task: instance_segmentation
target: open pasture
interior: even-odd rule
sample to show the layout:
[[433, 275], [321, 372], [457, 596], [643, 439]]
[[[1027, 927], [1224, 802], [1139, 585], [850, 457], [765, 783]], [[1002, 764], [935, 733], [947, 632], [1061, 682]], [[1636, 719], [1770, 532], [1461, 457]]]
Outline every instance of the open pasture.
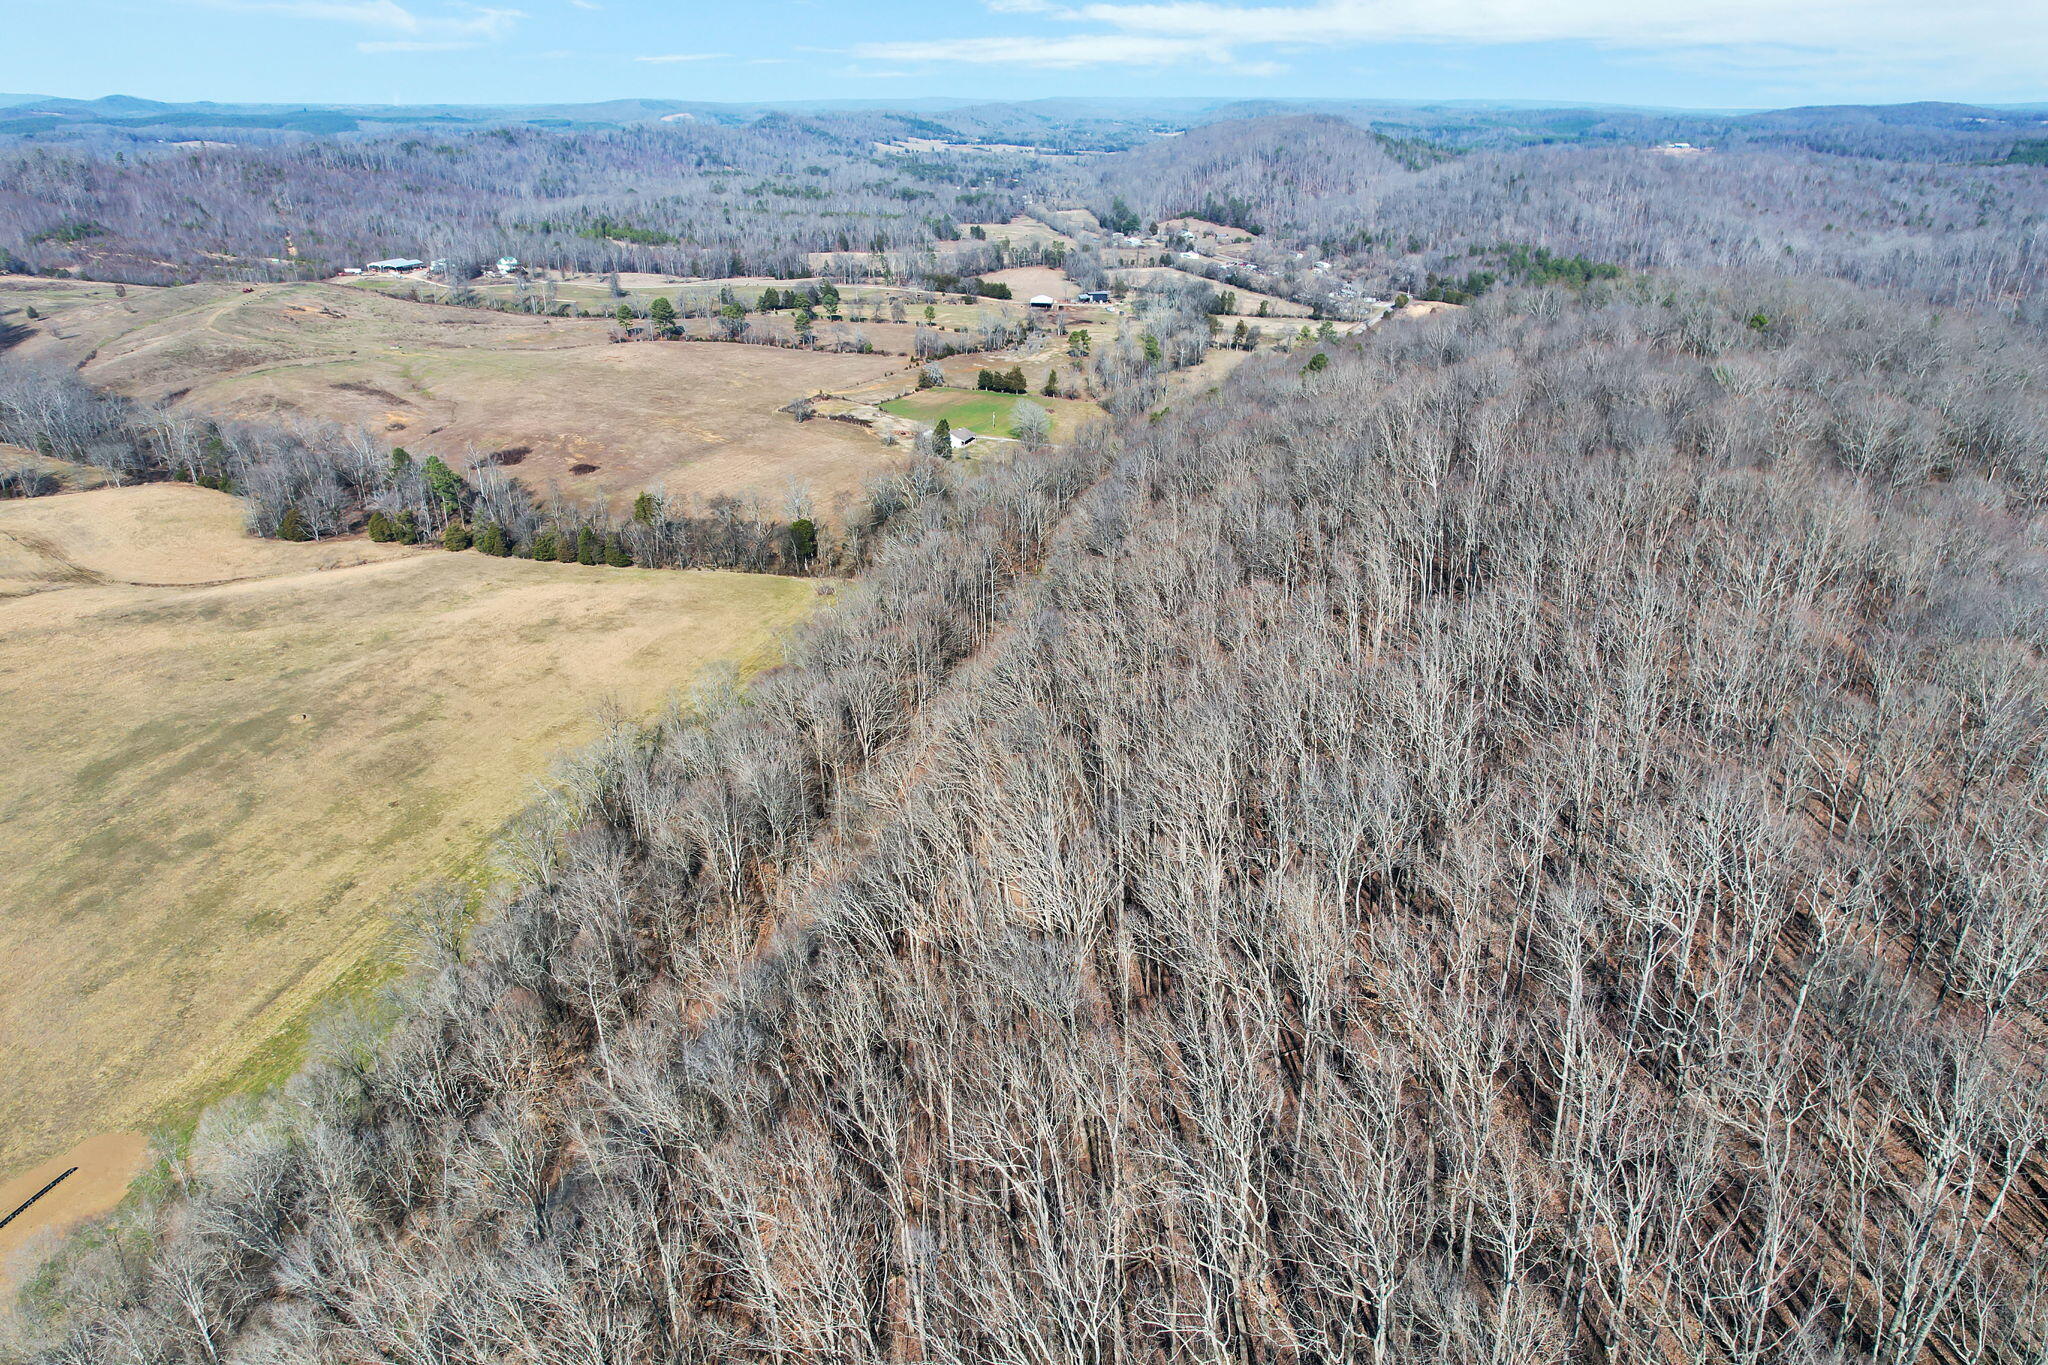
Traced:
[[758, 575], [586, 568], [347, 541], [298, 546], [245, 538], [237, 499], [189, 486], [155, 484], [0, 503], [0, 571], [15, 593], [0, 600], [0, 703], [16, 722], [0, 727], [0, 771], [28, 776], [0, 787], [0, 958], [10, 965], [0, 1019], [0, 1181], [89, 1137], [176, 1121], [208, 1097], [288, 1070], [317, 1003], [380, 962], [394, 907], [409, 889], [431, 878], [471, 879], [492, 834], [525, 805], [550, 755], [595, 735], [601, 706], [640, 714], [715, 662], [750, 667], [771, 659], [775, 635], [817, 598], [813, 582]]
[[76, 306], [20, 346], [22, 353], [77, 366], [88, 380], [134, 397], [166, 399], [219, 416], [360, 423], [395, 445], [458, 462], [503, 451], [527, 484], [616, 500], [656, 483], [674, 494], [778, 493], [796, 480], [823, 496], [857, 487], [887, 458], [880, 445], [856, 431], [798, 424], [781, 409], [799, 397], [861, 383], [903, 367], [903, 357], [715, 344], [613, 345], [608, 324], [417, 303], [329, 283], [266, 286], [200, 285], [150, 290]]

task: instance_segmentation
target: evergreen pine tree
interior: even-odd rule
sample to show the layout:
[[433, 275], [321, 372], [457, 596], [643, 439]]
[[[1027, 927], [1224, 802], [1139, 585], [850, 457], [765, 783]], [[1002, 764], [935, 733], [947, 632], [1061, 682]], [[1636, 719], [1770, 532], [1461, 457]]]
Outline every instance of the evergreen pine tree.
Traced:
[[372, 511], [369, 515], [366, 528], [369, 540], [379, 543], [387, 543], [395, 538], [393, 529], [389, 520], [382, 511]]
[[652, 525], [656, 518], [658, 509], [656, 500], [652, 492], [642, 491], [636, 498], [633, 505], [632, 516], [635, 522], [644, 525]]
[[284, 541], [303, 542], [312, 538], [296, 506], [286, 508], [279, 521], [276, 533], [276, 538]]
[[1028, 385], [1020, 365], [1012, 368], [1008, 373], [1006, 391], [1013, 394], [1021, 395], [1028, 392]]
[[633, 312], [629, 303], [623, 302], [618, 305], [615, 315], [615, 321], [619, 326], [630, 330], [634, 320]]
[[672, 335], [676, 331], [677, 314], [672, 302], [665, 296], [657, 296], [650, 305], [649, 316], [659, 334], [665, 337]]
[[808, 564], [817, 554], [817, 530], [814, 522], [808, 518], [800, 518], [790, 522], [789, 531], [793, 558], [800, 565]]
[[507, 557], [511, 554], [509, 542], [503, 529], [495, 523], [484, 523], [475, 534], [474, 546], [480, 553], [495, 557]]
[[822, 309], [828, 316], [836, 317], [840, 311], [841, 295], [835, 286], [828, 282], [822, 285], [819, 290], [819, 302]]
[[422, 466], [422, 473], [429, 490], [437, 501], [443, 515], [452, 518], [461, 511], [464, 480], [437, 455], [429, 455]]
[[931, 434], [931, 450], [934, 455], [950, 459], [952, 455], [951, 429], [949, 421], [943, 417], [938, 420]]
[[586, 565], [594, 565], [600, 562], [601, 546], [599, 539], [593, 531], [587, 527], [578, 531], [577, 542], [576, 562]]
[[472, 537], [468, 528], [461, 522], [451, 521], [445, 529], [442, 538], [443, 549], [456, 552], [468, 550], [472, 544]]
[[1051, 369], [1041, 389], [1042, 396], [1056, 396], [1058, 391], [1058, 369]]
[[609, 566], [617, 568], [631, 567], [634, 562], [633, 558], [622, 539], [616, 536], [608, 536], [606, 540], [604, 556], [604, 562]]
[[537, 532], [530, 545], [531, 557], [538, 561], [552, 561], [556, 558], [557, 548], [557, 535], [552, 529]]

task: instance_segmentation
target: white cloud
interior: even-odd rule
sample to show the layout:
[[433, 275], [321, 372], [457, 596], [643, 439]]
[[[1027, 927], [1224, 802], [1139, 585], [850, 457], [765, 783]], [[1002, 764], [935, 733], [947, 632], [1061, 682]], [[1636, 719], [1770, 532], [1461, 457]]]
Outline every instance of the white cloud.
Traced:
[[1128, 35], [1227, 45], [1304, 44], [1323, 46], [1414, 41], [1486, 44], [1582, 41], [1619, 49], [1723, 54], [1730, 63], [1744, 63], [1769, 52], [1770, 64], [1791, 66], [1884, 65], [1919, 67], [1944, 63], [2038, 69], [2048, 63], [2048, 6], [1997, 0], [1958, 0], [1938, 5], [1919, 0], [1704, 0], [1661, 4], [1632, 0], [1329, 0], [1293, 5], [1240, 5], [1201, 0], [1125, 3], [1097, 0], [1072, 13]]
[[472, 49], [480, 45], [473, 41], [453, 40], [447, 41], [395, 40], [359, 41], [355, 46], [358, 51], [367, 54], [390, 53], [417, 53], [451, 51]]
[[1075, 25], [1028, 35], [872, 42], [851, 49], [856, 57], [892, 61], [1062, 68], [1206, 64], [1250, 75], [1271, 75], [1282, 69], [1266, 58], [1298, 50], [1406, 43], [1484, 47], [1573, 41], [1696, 67], [1734, 68], [1784, 79], [1948, 89], [2001, 85], [2034, 88], [2048, 62], [2048, 5], [2036, 0], [1799, 0], [1324, 0], [1277, 4], [1224, 0], [1086, 0], [1070, 7], [1055, 0], [981, 0], [985, 10], [1038, 17], [1049, 25]]
[[854, 56], [873, 60], [1021, 66], [1067, 69], [1099, 65], [1161, 65], [1200, 60], [1227, 64], [1232, 58], [1227, 46], [1210, 40], [1118, 34], [1041, 37], [983, 37], [871, 43], [854, 47]]
[[580, 9], [595, 11], [600, 10], [604, 7], [593, 0], [569, 0], [570, 4]]
[[391, 46], [399, 42], [440, 43], [496, 41], [508, 37], [525, 14], [521, 10], [468, 4], [451, 4], [443, 13], [423, 14], [390, 0], [197, 0], [210, 8], [357, 25], [402, 36], [358, 45], [367, 51], [445, 50]]
[[633, 57], [634, 61], [643, 63], [660, 64], [685, 63], [729, 59], [734, 54], [726, 53], [680, 53], [676, 54], [645, 55]]

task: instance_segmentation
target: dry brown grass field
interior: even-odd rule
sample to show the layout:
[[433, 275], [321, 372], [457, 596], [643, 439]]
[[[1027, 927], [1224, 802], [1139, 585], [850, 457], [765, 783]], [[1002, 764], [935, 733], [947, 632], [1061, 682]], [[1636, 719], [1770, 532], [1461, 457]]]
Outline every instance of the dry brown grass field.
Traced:
[[[1127, 286], [1136, 286], [1175, 282], [1198, 284], [1219, 291], [1236, 292], [1243, 314], [1255, 314], [1260, 303], [1266, 303], [1272, 317], [1308, 317], [1312, 311], [1308, 306], [1286, 299], [1209, 280], [1191, 272], [1169, 267], [1148, 266], [1119, 268], [1109, 272], [1115, 280]], [[1268, 321], [1254, 317], [1252, 321]]]
[[54, 476], [67, 492], [102, 486], [113, 481], [111, 476], [92, 467], [46, 457], [20, 446], [0, 442], [0, 474], [25, 468]]
[[335, 284], [255, 286], [203, 284], [79, 298], [56, 312], [17, 351], [78, 366], [87, 380], [139, 398], [170, 399], [209, 413], [280, 420], [303, 418], [366, 424], [394, 444], [455, 460], [523, 446], [519, 476], [532, 487], [617, 497], [656, 483], [675, 493], [777, 492], [797, 480], [824, 496], [857, 487], [887, 462], [888, 452], [862, 432], [798, 424], [779, 409], [800, 396], [856, 385], [902, 367], [901, 356], [838, 354], [725, 344], [612, 345], [603, 321], [541, 318], [412, 302]]
[[177, 1121], [210, 1096], [283, 1072], [317, 1003], [372, 971], [401, 895], [428, 879], [476, 875], [491, 835], [525, 805], [550, 755], [593, 736], [601, 705], [642, 712], [716, 662], [752, 667], [769, 658], [777, 632], [816, 601], [816, 584], [770, 576], [588, 568], [339, 541], [300, 546], [247, 540], [236, 500], [193, 487], [155, 484], [0, 503], [0, 688], [0, 773], [0, 955], [9, 973], [0, 1018], [0, 1181], [89, 1137]]
[[1077, 285], [1062, 271], [1046, 267], [1016, 267], [990, 273], [982, 278], [988, 281], [1008, 284], [1016, 301], [1022, 303], [1034, 296], [1043, 294], [1058, 300], [1072, 299], [1077, 291]]
[[1078, 245], [1075, 238], [1028, 217], [1018, 216], [1007, 223], [961, 224], [962, 232], [970, 232], [978, 225], [988, 241], [999, 242], [1012, 246], [1039, 247], [1056, 244], [1070, 248]]

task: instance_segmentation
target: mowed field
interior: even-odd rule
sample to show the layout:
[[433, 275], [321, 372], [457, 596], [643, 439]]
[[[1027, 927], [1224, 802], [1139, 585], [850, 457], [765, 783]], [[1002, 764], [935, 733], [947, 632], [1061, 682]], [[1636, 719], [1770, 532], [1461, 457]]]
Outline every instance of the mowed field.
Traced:
[[965, 429], [982, 436], [1009, 437], [1015, 405], [1027, 399], [1046, 409], [1052, 420], [1053, 440], [1069, 441], [1084, 422], [1104, 416], [1100, 406], [1091, 402], [1066, 400], [1037, 394], [1015, 395], [954, 388], [936, 388], [914, 392], [879, 405], [883, 411], [930, 425], [944, 417], [953, 429]]
[[770, 659], [777, 633], [817, 601], [817, 584], [769, 576], [589, 568], [345, 541], [300, 546], [247, 539], [236, 499], [188, 486], [155, 484], [0, 504], [0, 772], [0, 953], [9, 977], [0, 1008], [0, 1182], [15, 1180], [84, 1139], [179, 1120], [200, 1100], [288, 1068], [310, 1010], [381, 962], [392, 911], [409, 889], [434, 878], [468, 879], [479, 870], [491, 835], [527, 803], [550, 755], [594, 736], [601, 705], [641, 714], [716, 662], [749, 668]]
[[367, 290], [320, 283], [244, 287], [222, 283], [130, 290], [124, 299], [93, 293], [57, 297], [16, 279], [0, 281], [0, 304], [38, 303], [49, 316], [16, 352], [78, 366], [89, 381], [138, 398], [165, 399], [217, 415], [361, 423], [395, 445], [456, 460], [518, 449], [519, 477], [537, 490], [587, 491], [617, 500], [657, 483], [673, 494], [777, 493], [794, 480], [824, 496], [856, 488], [888, 462], [889, 452], [866, 434], [839, 424], [799, 424], [780, 409], [798, 397], [859, 385], [904, 367], [901, 356], [840, 354], [721, 344], [611, 344], [603, 321], [541, 318], [409, 302]]

